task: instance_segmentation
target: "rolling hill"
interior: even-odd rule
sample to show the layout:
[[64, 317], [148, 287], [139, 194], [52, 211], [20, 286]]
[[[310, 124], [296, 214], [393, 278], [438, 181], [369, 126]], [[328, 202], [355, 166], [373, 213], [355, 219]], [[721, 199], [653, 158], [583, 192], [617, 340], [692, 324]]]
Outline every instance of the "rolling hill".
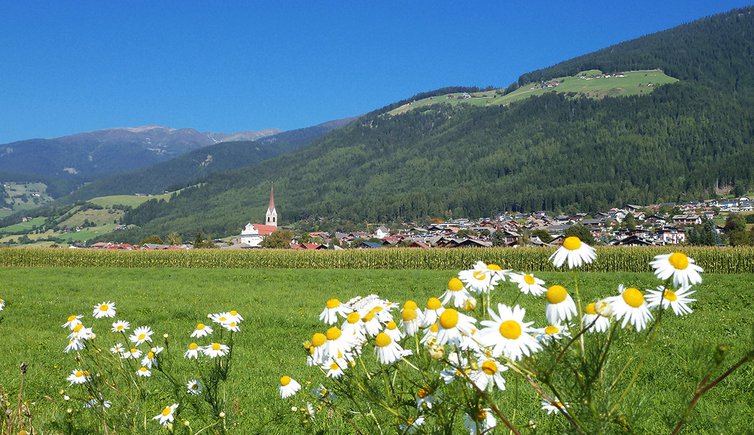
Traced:
[[724, 185], [746, 189], [754, 184], [754, 10], [750, 7], [711, 17], [611, 47], [521, 76], [518, 82], [502, 91], [503, 96], [554, 79], [577, 76], [579, 72], [599, 69], [606, 74], [658, 69], [679, 81], [655, 87], [652, 92], [623, 96], [593, 95], [583, 92], [543, 92], [506, 105], [449, 104], [440, 98], [417, 109], [389, 114], [407, 103], [452, 92], [476, 92], [480, 89], [446, 89], [419, 95], [375, 111], [297, 151], [252, 166], [207, 176], [200, 185], [186, 189], [168, 203], [149, 201], [126, 214], [125, 221], [142, 227], [122, 237], [138, 238], [144, 234], [174, 231], [189, 235], [201, 230], [218, 235], [237, 233], [247, 220], [261, 219], [270, 185], [274, 181], [279, 214], [283, 223], [315, 218], [384, 222], [442, 216], [484, 216], [503, 210], [598, 210], [609, 206], [711, 196], [716, 187]]

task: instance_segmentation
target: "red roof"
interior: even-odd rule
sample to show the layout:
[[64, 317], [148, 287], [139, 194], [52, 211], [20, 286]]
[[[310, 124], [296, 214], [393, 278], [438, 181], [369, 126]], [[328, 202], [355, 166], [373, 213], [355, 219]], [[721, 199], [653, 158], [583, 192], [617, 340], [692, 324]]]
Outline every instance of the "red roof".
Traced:
[[276, 231], [277, 227], [276, 226], [260, 224], [252, 224], [254, 227], [259, 233], [259, 235], [268, 235]]

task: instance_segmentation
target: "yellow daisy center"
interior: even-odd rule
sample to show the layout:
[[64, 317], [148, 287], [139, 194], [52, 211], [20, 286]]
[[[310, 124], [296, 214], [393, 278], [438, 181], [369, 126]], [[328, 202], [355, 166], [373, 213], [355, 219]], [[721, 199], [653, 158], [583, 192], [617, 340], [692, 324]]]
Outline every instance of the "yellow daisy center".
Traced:
[[439, 331], [439, 327], [438, 323], [433, 323], [430, 327], [430, 331], [434, 333], [437, 333]]
[[141, 372], [145, 372], [149, 370], [145, 367], [140, 367], [139, 370]]
[[589, 303], [585, 308], [585, 313], [589, 315], [596, 315], [597, 313], [595, 307], [596, 306], [595, 303]]
[[326, 303], [326, 307], [329, 309], [333, 309], [336, 308], [340, 306], [340, 302], [338, 299], [334, 298], [331, 298], [333, 299], [329, 299]]
[[108, 311], [109, 307], [107, 304], [102, 304], [101, 306], [100, 304], [99, 310], [102, 311]]
[[150, 351], [147, 355], [148, 359], [150, 359], [150, 360], [154, 358], [154, 352]]
[[236, 316], [238, 315], [237, 311], [233, 310], [232, 310], [228, 313], [232, 316]]
[[526, 274], [523, 278], [524, 282], [529, 285], [533, 285], [535, 284], [535, 280], [534, 276], [530, 274]]
[[218, 319], [219, 322], [226, 322], [227, 320], [228, 319], [224, 316], [220, 316]]
[[435, 310], [440, 309], [442, 305], [440, 300], [438, 298], [432, 297], [430, 298], [429, 298], [427, 302], [426, 307], [431, 310]]
[[419, 389], [417, 394], [419, 398], [425, 398], [430, 394], [430, 390], [429, 387], [424, 387]]
[[142, 333], [143, 334], [139, 334], [138, 336], [138, 340], [144, 340], [146, 337], [146, 335]]
[[487, 279], [486, 278], [486, 273], [485, 273], [482, 271], [476, 271], [472, 274], [474, 278], [480, 281]]
[[362, 321], [366, 323], [367, 322], [371, 321], [374, 317], [376, 312], [372, 310], [370, 310], [362, 319]]
[[463, 284], [460, 279], [454, 277], [449, 280], [448, 285], [448, 290], [453, 291], [459, 291], [463, 289]]
[[489, 376], [491, 376], [497, 373], [498, 369], [496, 363], [492, 360], [486, 360], [482, 365], [482, 371]]
[[407, 306], [402, 312], [402, 318], [404, 322], [415, 320], [417, 316], [417, 312], [416, 309], [408, 308]]
[[134, 348], [131, 348], [130, 351], [130, 353], [134, 354], [138, 352], [138, 349]]
[[574, 236], [568, 236], [564, 241], [562, 246], [566, 249], [570, 251], [574, 251], [580, 248], [582, 244], [581, 240], [578, 237]]
[[341, 331], [339, 328], [335, 327], [330, 327], [326, 332], [326, 338], [331, 341], [337, 340], [341, 335]]
[[291, 378], [288, 376], [282, 376], [280, 379], [280, 385], [282, 386], [286, 386], [291, 382]]
[[387, 322], [386, 329], [391, 330], [395, 330], [397, 327], [396, 323], [393, 321]]
[[353, 324], [357, 323], [360, 319], [360, 317], [358, 313], [356, 312], [351, 312], [347, 317], [347, 322], [351, 324]]
[[500, 334], [505, 338], [509, 339], [514, 340], [521, 336], [522, 332], [522, 328], [518, 322], [514, 320], [508, 320], [501, 323], [499, 330]]
[[315, 333], [312, 337], [312, 345], [316, 347], [319, 347], [325, 344], [327, 338], [325, 334], [319, 333]]
[[122, 331], [124, 329], [124, 325], [120, 324], [116, 325], [116, 330], [118, 331]]
[[189, 344], [188, 349], [193, 351], [198, 349], [198, 344], [193, 342]]
[[555, 286], [550, 287], [547, 292], [546, 297], [549, 303], [553, 304], [557, 304], [565, 301], [568, 295], [567, 290], [563, 286], [557, 285], [553, 285]]
[[628, 288], [623, 292], [622, 297], [625, 302], [630, 306], [634, 308], [640, 307], [644, 302], [644, 297], [642, 293], [638, 289], [634, 288]]
[[550, 325], [546, 327], [544, 331], [547, 335], [553, 335], [559, 332], [559, 328], [553, 325]]
[[199, 323], [196, 325], [196, 329], [199, 330], [204, 330], [205, 326], [203, 323]]
[[502, 270], [500, 266], [496, 264], [492, 263], [490, 264], [488, 264], [487, 267], [490, 270], [500, 271]]
[[330, 369], [333, 370], [338, 370], [339, 368], [338, 364], [334, 362], [330, 364]]
[[668, 259], [669, 263], [677, 270], [684, 270], [688, 267], [689, 263], [688, 257], [684, 254], [679, 252], [674, 252], [676, 253], [672, 253]]
[[76, 377], [80, 377], [84, 376], [84, 372], [80, 370], [78, 370], [75, 374]]
[[67, 322], [70, 322], [76, 319], [77, 317], [76, 315], [72, 315], [67, 318]]
[[445, 329], [449, 329], [455, 327], [458, 323], [459, 317], [459, 313], [454, 309], [446, 309], [440, 316], [439, 321], [440, 325]]
[[381, 332], [376, 336], [375, 341], [376, 345], [379, 347], [385, 347], [391, 344], [392, 340], [389, 335], [383, 332]]
[[677, 295], [673, 290], [669, 289], [665, 289], [663, 296], [667, 301], [673, 302], [677, 300]]
[[404, 303], [404, 308], [408, 308], [416, 310], [417, 308], [418, 310], [418, 306], [416, 302], [412, 300], [409, 300]]
[[476, 421], [479, 422], [484, 421], [486, 418], [486, 411], [484, 410], [479, 410], [476, 416]]
[[173, 410], [169, 407], [166, 407], [162, 410], [161, 414], [166, 417], [170, 415], [172, 411]]
[[73, 329], [74, 332], [79, 332], [84, 327], [83, 324], [79, 323]]
[[211, 348], [211, 349], [215, 351], [219, 351], [221, 349], [221, 345], [218, 343], [212, 343]]

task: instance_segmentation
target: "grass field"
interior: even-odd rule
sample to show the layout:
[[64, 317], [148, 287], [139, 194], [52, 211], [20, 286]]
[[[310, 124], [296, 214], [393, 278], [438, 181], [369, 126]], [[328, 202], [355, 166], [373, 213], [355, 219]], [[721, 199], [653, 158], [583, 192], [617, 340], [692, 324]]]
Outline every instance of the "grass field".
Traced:
[[647, 94], [653, 91], [655, 87], [665, 84], [673, 83], [679, 80], [666, 75], [661, 70], [643, 70], [627, 72], [621, 77], [617, 76], [592, 78], [601, 74], [600, 70], [584, 71], [574, 77], [563, 77], [555, 79], [560, 85], [552, 88], [544, 87], [540, 84], [529, 84], [503, 96], [496, 90], [471, 93], [470, 98], [462, 99], [462, 93], [454, 93], [417, 100], [394, 109], [388, 113], [394, 116], [412, 110], [429, 106], [435, 104], [441, 104], [483, 106], [506, 105], [526, 98], [551, 92], [564, 93], [576, 93], [591, 98], [600, 98], [608, 96], [626, 96]]
[[[299, 344], [323, 328], [317, 318], [326, 298], [335, 297], [345, 300], [353, 296], [374, 293], [399, 302], [411, 297], [422, 304], [428, 295], [440, 295], [453, 271], [391, 270], [299, 270], [148, 268], [8, 268], [0, 269], [1, 295], [7, 302], [0, 324], [0, 387], [14, 393], [18, 386], [18, 367], [21, 362], [29, 364], [24, 397], [29, 401], [37, 429], [47, 433], [53, 431], [51, 423], [67, 406], [56, 392], [62, 388], [72, 389], [65, 380], [75, 362], [61, 351], [66, 343], [66, 331], [60, 328], [69, 314], [78, 313], [104, 335], [110, 321], [92, 321], [91, 307], [107, 299], [117, 303], [119, 318], [154, 327], [157, 337], [168, 332], [172, 344], [182, 353], [195, 322], [204, 319], [207, 313], [235, 309], [246, 317], [236, 343], [235, 366], [231, 377], [235, 379], [227, 395], [238, 400], [237, 423], [237, 433], [289, 433], [301, 430], [286, 423], [267, 424], [277, 412], [288, 410], [291, 404], [276, 397], [277, 378], [285, 372], [302, 381], [322, 382], [321, 373], [306, 366]], [[746, 346], [751, 346], [754, 307], [751, 302], [754, 277], [750, 274], [726, 275], [708, 273], [696, 296], [695, 311], [689, 318], [669, 318], [628, 404], [638, 414], [633, 431], [640, 433], [668, 433], [693, 391], [702, 366], [716, 344], [732, 344], [730, 361], [738, 359]], [[750, 429], [754, 367], [747, 365], [702, 399], [687, 428], [688, 433], [744, 433]], [[615, 294], [618, 282], [649, 289], [657, 285], [652, 273], [586, 273], [580, 277], [584, 298]], [[531, 418], [544, 433], [564, 431], [562, 420], [546, 416], [539, 409], [539, 402], [522, 387], [513, 423], [523, 428]], [[542, 303], [530, 298], [520, 300], [538, 325], [543, 324]], [[540, 274], [549, 283], [571, 283], [571, 274], [552, 272]], [[499, 396], [499, 403], [512, 415], [513, 399], [509, 391]], [[621, 361], [631, 356], [636, 350], [629, 344], [618, 349]], [[155, 415], [164, 404], [156, 399], [153, 405]]]
[[88, 202], [107, 208], [116, 205], [130, 206], [134, 208], [149, 200], [153, 199], [162, 200], [160, 199], [169, 200], [171, 193], [167, 193], [160, 195], [115, 195], [99, 197], [88, 200]]

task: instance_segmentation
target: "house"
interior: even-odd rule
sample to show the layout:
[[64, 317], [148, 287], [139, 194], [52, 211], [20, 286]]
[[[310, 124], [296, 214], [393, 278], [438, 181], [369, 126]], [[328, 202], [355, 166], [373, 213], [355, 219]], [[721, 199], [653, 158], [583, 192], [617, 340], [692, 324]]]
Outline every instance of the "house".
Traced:
[[665, 244], [680, 244], [685, 243], [686, 239], [686, 233], [681, 231], [675, 227], [665, 227], [657, 232], [658, 238]]
[[265, 237], [277, 230], [278, 217], [274, 201], [274, 193], [271, 187], [269, 204], [266, 213], [265, 224], [259, 224], [247, 223], [240, 236], [240, 243], [242, 248], [254, 248], [261, 247], [261, 244]]
[[356, 246], [357, 249], [372, 249], [383, 248], [383, 245], [379, 243], [366, 241], [363, 241], [357, 245]]
[[674, 215], [672, 218], [673, 223], [676, 225], [697, 225], [702, 223], [702, 220], [700, 216], [693, 214], [683, 214], [679, 215]]
[[375, 230], [374, 235], [374, 237], [378, 239], [383, 239], [388, 236], [390, 235], [390, 234], [389, 230], [385, 227], [384, 226], [380, 226]]

